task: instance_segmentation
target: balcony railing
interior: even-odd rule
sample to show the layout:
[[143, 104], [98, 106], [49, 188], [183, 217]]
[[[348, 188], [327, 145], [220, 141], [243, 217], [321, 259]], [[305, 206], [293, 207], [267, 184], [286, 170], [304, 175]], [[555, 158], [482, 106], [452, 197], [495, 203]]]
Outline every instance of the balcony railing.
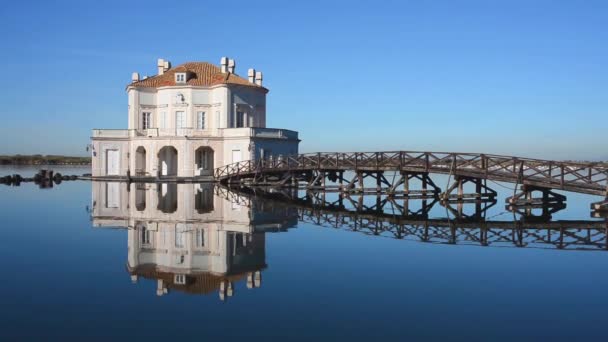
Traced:
[[92, 132], [92, 137], [97, 138], [128, 138], [130, 135], [130, 130], [120, 129], [93, 129]]
[[202, 137], [249, 137], [279, 139], [298, 139], [298, 132], [284, 129], [244, 127], [245, 128], [236, 128], [206, 129], [204, 130], [192, 128], [160, 128], [138, 129], [94, 129], [92, 132], [92, 138], [115, 138], [146, 137], [173, 136]]
[[265, 128], [246, 127], [244, 128], [227, 128], [221, 129], [221, 137], [253, 137], [264, 138], [287, 139], [298, 139], [298, 132], [285, 129]]

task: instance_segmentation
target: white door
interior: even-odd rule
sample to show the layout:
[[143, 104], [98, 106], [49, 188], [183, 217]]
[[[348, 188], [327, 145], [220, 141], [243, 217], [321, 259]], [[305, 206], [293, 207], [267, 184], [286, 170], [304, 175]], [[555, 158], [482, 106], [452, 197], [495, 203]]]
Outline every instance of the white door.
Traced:
[[119, 175], [119, 151], [117, 150], [107, 150], [106, 153], [106, 174], [109, 175]]
[[241, 157], [241, 151], [239, 150], [232, 150], [232, 161], [233, 163], [240, 162], [242, 160]]
[[106, 208], [119, 208], [120, 200], [120, 183], [116, 182], [109, 182], [111, 183], [106, 183]]

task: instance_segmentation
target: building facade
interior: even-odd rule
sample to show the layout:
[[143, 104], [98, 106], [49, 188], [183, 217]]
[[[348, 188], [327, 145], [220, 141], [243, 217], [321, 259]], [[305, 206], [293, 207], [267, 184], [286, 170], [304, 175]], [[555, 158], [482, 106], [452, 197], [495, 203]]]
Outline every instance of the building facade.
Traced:
[[235, 61], [223, 56], [220, 67], [206, 62], [188, 62], [172, 68], [170, 63], [162, 59], [157, 60], [157, 76], [140, 78], [139, 73], [133, 73], [131, 82], [126, 89], [128, 96], [128, 129], [94, 129], [92, 135], [92, 176], [97, 177], [118, 177], [133, 176], [166, 178], [179, 177], [211, 177], [215, 168], [238, 161], [264, 159], [297, 154], [299, 142], [298, 133], [290, 130], [266, 128], [266, 96], [269, 90], [262, 85], [262, 73], [249, 68], [247, 80], [235, 74]]

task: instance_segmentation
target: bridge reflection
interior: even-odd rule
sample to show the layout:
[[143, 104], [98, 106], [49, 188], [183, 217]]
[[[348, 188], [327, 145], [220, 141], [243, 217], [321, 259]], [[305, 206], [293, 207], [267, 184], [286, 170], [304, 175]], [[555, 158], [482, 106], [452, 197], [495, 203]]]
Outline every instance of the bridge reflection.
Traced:
[[[278, 190], [274, 188], [259, 188], [243, 187], [232, 189], [219, 187], [217, 191], [226, 197], [236, 200], [240, 197], [253, 198], [268, 205], [283, 206], [297, 209], [299, 221], [323, 227], [346, 230], [370, 235], [430, 243], [457, 244], [504, 247], [523, 247], [592, 250], [608, 250], [608, 220], [552, 220], [552, 214], [564, 208], [564, 205], [530, 208], [524, 211], [507, 206], [512, 211], [503, 213], [511, 216], [510, 220], [493, 220], [487, 217], [488, 210], [497, 204], [495, 200], [469, 202], [473, 212], [465, 212], [466, 203], [460, 202], [454, 208], [451, 203], [425, 199], [413, 201], [403, 197], [400, 204], [395, 198], [388, 196], [347, 196], [337, 195], [331, 196], [323, 192], [288, 190]], [[444, 217], [428, 218], [432, 208], [439, 205], [444, 208]], [[418, 202], [421, 207], [417, 210], [411, 210], [409, 202]]]
[[344, 196], [319, 192], [288, 190], [281, 191], [250, 188], [231, 189], [211, 184], [136, 184], [93, 182], [91, 216], [94, 227], [127, 229], [128, 254], [126, 268], [134, 284], [143, 278], [157, 281], [156, 295], [163, 296], [172, 290], [192, 294], [218, 293], [222, 300], [232, 296], [241, 283], [251, 290], [261, 286], [262, 272], [266, 267], [266, 234], [285, 232], [299, 223], [378, 236], [429, 243], [502, 247], [526, 247], [583, 250], [606, 250], [608, 226], [607, 221], [553, 221], [550, 212], [541, 208], [538, 216], [514, 211], [507, 214], [513, 219], [500, 221], [488, 216], [488, 210], [496, 205], [496, 201], [476, 201], [470, 204], [461, 203], [456, 207], [431, 199], [411, 200], [382, 196]]

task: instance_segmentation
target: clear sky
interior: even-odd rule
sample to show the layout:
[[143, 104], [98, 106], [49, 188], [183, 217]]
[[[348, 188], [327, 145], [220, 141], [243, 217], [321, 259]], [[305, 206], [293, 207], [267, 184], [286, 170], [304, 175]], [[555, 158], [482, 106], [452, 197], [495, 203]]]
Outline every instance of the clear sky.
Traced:
[[127, 128], [127, 101], [125, 88], [133, 71], [154, 76], [157, 58], [169, 59], [174, 66], [187, 61], [208, 61], [218, 64], [221, 56], [235, 58], [238, 75], [253, 67], [264, 72], [264, 83], [269, 89], [267, 126], [298, 130], [302, 138], [301, 151], [429, 150], [496, 153], [559, 159], [608, 159], [608, 1], [537, 1], [533, 0], [475, 1], [199, 1], [20, 1], [5, 2], [0, 8], [0, 101], [1, 107], [0, 153], [84, 154], [92, 128]]

